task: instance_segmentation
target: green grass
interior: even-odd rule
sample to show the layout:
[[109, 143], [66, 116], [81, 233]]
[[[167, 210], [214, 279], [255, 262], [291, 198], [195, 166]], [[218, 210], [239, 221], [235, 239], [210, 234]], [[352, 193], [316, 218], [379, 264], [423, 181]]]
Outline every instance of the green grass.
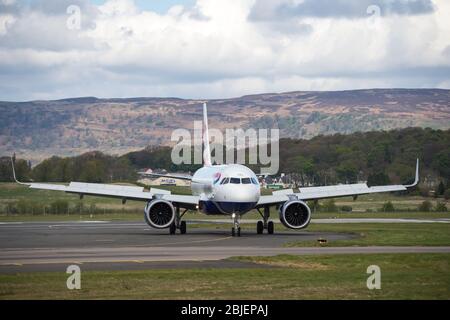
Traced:
[[[354, 239], [344, 240], [331, 240], [325, 236], [322, 238], [327, 239], [326, 246], [450, 246], [450, 224], [427, 223], [415, 224], [412, 223], [408, 224], [395, 223], [391, 224], [379, 223], [371, 224], [311, 224], [306, 231], [315, 232], [336, 232], [351, 233], [358, 237]], [[286, 244], [286, 246], [325, 246], [315, 241], [294, 241]]]
[[[12, 275], [0, 274], [0, 299], [446, 299], [450, 299], [449, 254], [378, 254], [372, 255], [279, 256], [275, 257], [241, 257], [233, 259], [258, 263], [262, 268], [214, 269], [187, 269], [131, 271], [112, 271], [108, 272], [90, 271], [82, 272], [81, 281], [82, 290], [67, 290], [66, 285], [67, 274], [63, 271], [50, 273], [21, 273]], [[367, 275], [366, 270], [369, 265], [378, 265], [381, 269], [381, 290], [368, 290], [366, 286]], [[264, 268], [268, 264], [273, 268]]]
[[95, 214], [92, 215], [86, 214], [79, 215], [75, 214], [66, 215], [62, 214], [54, 215], [56, 214], [36, 215], [23, 214], [17, 215], [0, 215], [0, 222], [36, 222], [59, 221], [96, 221], [100, 220], [105, 221], [144, 221], [143, 209], [141, 213], [117, 213]]
[[321, 212], [313, 213], [312, 217], [317, 219], [330, 218], [392, 218], [399, 219], [397, 218], [408, 219], [431, 219], [450, 218], [450, 212], [418, 212], [382, 212], [362, 213], [358, 212], [350, 213], [341, 213], [343, 212], [331, 213]]

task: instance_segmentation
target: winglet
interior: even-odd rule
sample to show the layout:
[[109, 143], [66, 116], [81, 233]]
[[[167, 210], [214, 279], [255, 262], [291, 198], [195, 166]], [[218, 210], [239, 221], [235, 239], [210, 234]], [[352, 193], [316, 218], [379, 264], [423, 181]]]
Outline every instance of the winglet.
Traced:
[[211, 161], [211, 157], [209, 141], [209, 132], [208, 127], [207, 110], [206, 103], [204, 103], [203, 106], [203, 148], [204, 146], [203, 156], [204, 166], [210, 166], [212, 165]]
[[11, 157], [11, 161], [12, 167], [13, 177], [16, 183], [24, 185], [29, 185], [31, 184], [21, 182], [17, 180], [16, 175], [14, 163], [14, 159], [15, 158]]
[[416, 186], [419, 182], [419, 160], [417, 157], [416, 166], [415, 179], [413, 183], [409, 185], [404, 185], [404, 187], [408, 188]]

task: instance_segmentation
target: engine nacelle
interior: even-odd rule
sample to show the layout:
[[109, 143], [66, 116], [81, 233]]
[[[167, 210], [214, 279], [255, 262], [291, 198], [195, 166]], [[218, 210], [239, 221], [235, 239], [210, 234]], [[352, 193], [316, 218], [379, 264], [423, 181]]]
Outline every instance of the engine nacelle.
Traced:
[[298, 200], [291, 200], [286, 202], [280, 207], [279, 214], [280, 220], [285, 227], [293, 229], [301, 229], [306, 227], [310, 223], [311, 215], [311, 211], [307, 204], [302, 201]]
[[161, 229], [168, 228], [172, 224], [175, 219], [175, 210], [171, 202], [164, 200], [159, 199], [157, 200], [153, 200], [148, 202], [144, 210], [144, 214], [145, 220], [150, 226], [154, 228]]

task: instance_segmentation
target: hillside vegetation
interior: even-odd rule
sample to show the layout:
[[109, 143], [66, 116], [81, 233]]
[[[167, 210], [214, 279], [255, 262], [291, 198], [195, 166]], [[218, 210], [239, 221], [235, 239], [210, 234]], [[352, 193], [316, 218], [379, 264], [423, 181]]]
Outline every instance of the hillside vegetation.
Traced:
[[[205, 100], [192, 100], [169, 98], [98, 99], [88, 97], [50, 101], [10, 102], [0, 102], [0, 155], [6, 156], [16, 152], [35, 163], [53, 155], [64, 156], [75, 156], [91, 150], [97, 150], [111, 154], [120, 154], [141, 149], [149, 145], [169, 145], [172, 131], [178, 128], [192, 129], [195, 121], [201, 120], [202, 104]], [[259, 94], [230, 99], [207, 100], [208, 104], [210, 127], [222, 130], [226, 128], [279, 128], [281, 138], [309, 139], [318, 135], [347, 134], [359, 131], [364, 132], [410, 127], [429, 127], [435, 129], [450, 129], [450, 90], [432, 89], [372, 89], [329, 92], [296, 92]]]

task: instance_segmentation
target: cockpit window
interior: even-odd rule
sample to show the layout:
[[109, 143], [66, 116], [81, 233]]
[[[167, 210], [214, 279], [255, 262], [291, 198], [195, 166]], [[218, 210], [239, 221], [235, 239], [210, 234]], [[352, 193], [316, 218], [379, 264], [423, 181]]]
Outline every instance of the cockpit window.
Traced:
[[242, 178], [242, 184], [250, 184], [251, 182], [250, 178]]
[[241, 183], [241, 179], [239, 178], [230, 178], [230, 183], [233, 184], [239, 184]]
[[251, 178], [252, 183], [256, 185], [258, 185], [258, 182], [255, 178]]
[[221, 183], [223, 186], [223, 184], [227, 184], [229, 182], [229, 178], [224, 178]]

